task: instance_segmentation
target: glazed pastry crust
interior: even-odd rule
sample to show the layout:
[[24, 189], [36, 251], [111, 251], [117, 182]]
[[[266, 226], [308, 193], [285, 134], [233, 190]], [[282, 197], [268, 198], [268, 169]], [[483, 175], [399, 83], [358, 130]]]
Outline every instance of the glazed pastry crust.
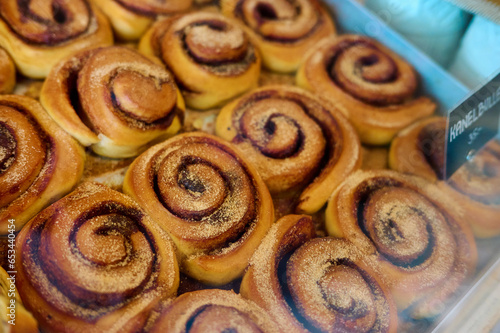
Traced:
[[185, 98], [188, 107], [204, 110], [222, 105], [229, 100], [257, 86], [260, 73], [261, 56], [247, 35], [237, 22], [216, 13], [199, 12], [172, 17], [155, 23], [142, 38], [138, 49], [149, 57], [159, 57], [174, 74]]
[[398, 132], [414, 122], [433, 114], [436, 108], [436, 104], [426, 97], [414, 97], [417, 81], [413, 68], [396, 54], [384, 46], [373, 40], [366, 37], [354, 35], [343, 35], [338, 37], [325, 39], [314, 47], [305, 58], [297, 74], [296, 81], [299, 86], [318, 94], [323, 98], [330, 101], [346, 115], [358, 132], [362, 143], [374, 145], [384, 145], [390, 143], [392, 139]]
[[496, 141], [491, 141], [470, 161], [465, 164], [447, 181], [443, 181], [444, 169], [444, 147], [445, 143], [446, 119], [441, 117], [433, 117], [414, 124], [399, 133], [392, 142], [389, 156], [390, 167], [397, 171], [414, 174], [436, 183], [440, 187], [446, 190], [456, 203], [464, 210], [465, 218], [470, 224], [476, 236], [482, 238], [494, 237], [500, 234], [500, 203], [498, 199], [500, 192], [500, 144]]
[[[58, 126], [46, 113], [37, 101], [28, 97], [13, 95], [2, 95], [0, 99], [0, 125], [5, 124], [15, 140], [17, 147], [16, 157], [7, 169], [0, 174], [2, 201], [6, 200], [0, 209], [0, 234], [8, 234], [8, 219], [15, 219], [17, 232], [31, 218], [41, 210], [70, 191], [80, 179], [83, 173], [85, 157], [85, 153], [82, 147]], [[18, 188], [13, 197], [3, 192], [12, 187]], [[28, 178], [20, 176], [29, 170], [33, 171]], [[30, 159], [35, 159], [35, 164], [26, 165]], [[26, 180], [19, 184], [17, 180], [21, 178]], [[34, 129], [35, 133], [31, 134], [26, 134]], [[24, 143], [27, 137], [30, 142]]]
[[0, 19], [0, 44], [12, 57], [18, 70], [24, 75], [33, 78], [46, 78], [52, 68], [62, 59], [77, 51], [88, 48], [92, 48], [111, 45], [113, 42], [113, 37], [110, 25], [105, 16], [96, 8], [90, 4], [91, 15], [88, 30], [74, 39], [70, 39], [64, 42], [53, 45], [34, 44], [13, 33], [6, 21]]
[[14, 89], [16, 82], [16, 71], [14, 63], [10, 57], [4, 49], [0, 49], [0, 94], [6, 94], [11, 93]]
[[152, 311], [161, 301], [175, 296], [179, 283], [179, 272], [173, 245], [167, 234], [127, 196], [96, 183], [84, 183], [67, 196], [47, 208], [30, 221], [16, 239], [16, 253], [17, 285], [22, 298], [39, 323], [42, 330], [66, 332], [84, 331], [89, 332], [117, 331], [124, 332], [136, 332], [142, 329]]
[[216, 134], [226, 140], [234, 143], [258, 170], [273, 195], [291, 195], [294, 191], [299, 193], [296, 212], [313, 214], [322, 208], [330, 195], [345, 177], [360, 167], [361, 161], [361, 149], [358, 137], [354, 129], [344, 116], [331, 105], [300, 88], [276, 85], [259, 88], [232, 102], [224, 107], [219, 114], [216, 123]]
[[[305, 54], [322, 39], [335, 35], [336, 29], [329, 14], [317, 0], [296, 0], [292, 2], [280, 0], [266, 1], [244, 0], [221, 0], [221, 12], [225, 15], [240, 20], [249, 35], [251, 35], [262, 55], [263, 65], [270, 70], [283, 73], [291, 73], [297, 70]], [[300, 8], [301, 15], [297, 15], [293, 6]], [[270, 14], [276, 16], [268, 20], [265, 16]]]
[[141, 204], [144, 208], [171, 236], [177, 246], [182, 272], [204, 283], [212, 285], [223, 285], [243, 275], [249, 259], [266, 233], [274, 219], [273, 203], [267, 188], [258, 173], [232, 145], [214, 136], [199, 132], [182, 134], [150, 148], [133, 162], [126, 174], [123, 187], [124, 191]]
[[[156, 64], [134, 50], [117, 46], [82, 51], [65, 59], [52, 69], [42, 88], [41, 103], [56, 122], [85, 146], [90, 146], [97, 154], [109, 157], [120, 158], [135, 156], [144, 150], [148, 144], [166, 139], [172, 136], [180, 130], [185, 108], [183, 99], [179, 92], [172, 76], [163, 66]], [[75, 106], [74, 96], [78, 96], [78, 102]]]
[[425, 318], [437, 315], [461, 285], [470, 279], [474, 273], [477, 260], [477, 250], [472, 231], [465, 218], [463, 210], [455, 205], [448, 192], [421, 178], [388, 170], [359, 171], [350, 176], [331, 197], [326, 212], [326, 226], [329, 234], [336, 237], [344, 237], [351, 241], [368, 256], [374, 257], [377, 262], [377, 271], [389, 287], [400, 311], [411, 307], [409, 314], [414, 318]]

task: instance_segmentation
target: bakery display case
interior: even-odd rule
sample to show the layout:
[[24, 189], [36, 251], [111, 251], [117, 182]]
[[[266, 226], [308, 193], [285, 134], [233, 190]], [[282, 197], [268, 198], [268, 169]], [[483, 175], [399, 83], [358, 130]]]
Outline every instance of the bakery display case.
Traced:
[[[396, 20], [392, 28], [375, 14], [384, 1], [368, 1], [367, 7], [355, 0], [303, 0], [137, 1], [119, 0], [35, 1], [5, 1], [0, 3], [0, 59], [0, 161], [0, 257], [1, 307], [7, 315], [0, 324], [5, 332], [247, 332], [494, 332], [500, 330], [500, 144], [497, 138], [476, 150], [471, 143], [488, 131], [476, 128], [470, 137], [474, 121], [487, 114], [499, 122], [500, 86], [493, 79], [487, 87], [489, 100], [480, 105], [477, 82], [486, 83], [484, 77], [462, 83], [441, 66], [464, 67], [438, 51], [432, 59], [395, 30], [405, 24]], [[467, 134], [471, 142], [466, 162], [452, 176], [447, 170], [450, 154], [459, 154], [449, 137], [450, 113], [465, 105], [482, 111], [455, 135]], [[469, 14], [453, 12], [458, 24], [442, 33], [464, 32], [471, 19]], [[452, 37], [441, 45], [449, 51], [462, 47]]]

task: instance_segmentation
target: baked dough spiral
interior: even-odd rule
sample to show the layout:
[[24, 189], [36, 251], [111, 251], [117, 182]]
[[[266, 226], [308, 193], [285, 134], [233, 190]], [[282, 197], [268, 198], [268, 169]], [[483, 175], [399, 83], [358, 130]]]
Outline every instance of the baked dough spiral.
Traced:
[[257, 86], [260, 72], [261, 57], [247, 35], [238, 23], [217, 13], [197, 12], [171, 18], [155, 23], [142, 39], [139, 48], [143, 53], [160, 58], [173, 72], [186, 100], [188, 106], [197, 109], [207, 109], [215, 107], [238, 95]]
[[114, 46], [79, 52], [67, 58], [54, 67], [43, 85], [40, 99], [42, 104], [55, 121], [81, 143], [92, 148], [97, 154], [110, 157], [121, 158], [135, 156], [144, 150], [146, 145], [155, 140], [163, 140], [177, 133], [181, 127], [185, 106], [172, 76], [163, 66], [156, 64], [136, 51], [123, 47]]
[[1, 333], [39, 333], [37, 322], [31, 314], [31, 313], [26, 310], [15, 286], [15, 273], [9, 274], [2, 268], [0, 266], [0, 312], [2, 316], [0, 321]]
[[253, 91], [224, 107], [217, 118], [216, 127], [217, 135], [236, 145], [257, 169], [272, 194], [287, 194], [298, 192], [296, 211], [310, 214], [319, 210], [326, 202], [333, 191], [345, 177], [359, 168], [361, 161], [361, 149], [358, 137], [354, 129], [343, 115], [330, 105], [320, 100], [306, 91], [299, 88], [284, 86], [267, 86]]
[[11, 55], [19, 70], [24, 75], [34, 78], [43, 78], [47, 76], [51, 68], [63, 58], [79, 50], [87, 48], [111, 45], [113, 41], [112, 31], [105, 16], [86, 0], [32, 0], [28, 1], [0, 1], [0, 45]]
[[434, 113], [436, 106], [428, 97], [415, 97], [418, 80], [413, 68], [393, 52], [374, 40], [367, 37], [354, 35], [345, 35], [334, 38], [326, 39], [318, 44], [309, 54], [301, 65], [296, 78], [298, 85], [309, 90], [313, 91], [333, 103], [346, 114], [357, 130], [363, 143], [378, 145], [388, 144], [398, 132], [417, 120], [428, 116]]
[[174, 248], [167, 234], [127, 196], [96, 183], [84, 183], [73, 192], [44, 210], [29, 222], [17, 237], [16, 246], [17, 284], [21, 297], [44, 331], [73, 332], [135, 332], [141, 329], [149, 317], [151, 310], [163, 300], [175, 296], [179, 281], [179, 273]]
[[470, 161], [464, 164], [447, 182], [443, 181], [444, 171], [446, 124], [446, 118], [440, 117], [433, 117], [421, 121], [407, 128], [399, 133], [392, 142], [389, 157], [390, 167], [398, 171], [417, 175], [437, 183], [439, 187], [450, 189], [449, 194], [464, 211], [465, 218], [471, 225], [476, 236], [483, 238], [493, 237], [500, 234], [500, 142], [493, 140]]
[[400, 310], [406, 309], [411, 306], [408, 312], [413, 318], [431, 317], [443, 310], [443, 306], [452, 298], [462, 284], [474, 274], [477, 257], [476, 244], [469, 225], [465, 222], [462, 210], [450, 200], [447, 193], [424, 179], [388, 170], [359, 171], [350, 176], [332, 196], [326, 211], [326, 224], [329, 234], [338, 237], [345, 237], [352, 242], [368, 256], [373, 256], [380, 273], [389, 287]]
[[[328, 238], [314, 238], [314, 226], [311, 218], [304, 215], [287, 215], [274, 224], [251, 259], [249, 268], [242, 281], [240, 291], [243, 296], [252, 300], [265, 309], [284, 332], [395, 332], [397, 325], [397, 311], [389, 291], [373, 268], [373, 264], [369, 259], [363, 257], [363, 253], [347, 240]], [[286, 265], [286, 281], [283, 281], [284, 271]]]
[[223, 285], [242, 275], [250, 257], [274, 220], [273, 205], [270, 195], [264, 183], [258, 174], [236, 149], [219, 138], [200, 132], [179, 135], [149, 149], [134, 161], [127, 172], [124, 182], [124, 191], [131, 196], [169, 233], [176, 244], [180, 255], [181, 270], [188, 275], [205, 283], [215, 285]]
[[214, 289], [212, 290], [204, 290], [186, 293], [178, 297], [173, 303], [160, 313], [158, 319], [152, 327], [150, 332], [188, 333], [217, 332], [251, 332], [276, 333], [281, 332], [277, 325], [274, 323], [265, 311], [253, 303], [246, 300], [232, 291]]
[[38, 102], [28, 97], [11, 95], [0, 95], [0, 234], [4, 235], [8, 233], [8, 219], [14, 219], [16, 232], [20, 230], [26, 222], [41, 210], [70, 191], [80, 179], [83, 173], [85, 154], [81, 146], [62, 130], [45, 112]]
[[107, 15], [114, 30], [119, 39], [129, 41], [138, 40], [151, 25], [158, 16], [171, 14], [187, 10], [192, 5], [192, 0], [167, 0], [163, 1], [153, 0], [92, 0], [94, 4], [98, 7]]
[[11, 93], [14, 89], [16, 81], [16, 71], [14, 63], [6, 51], [0, 48], [0, 94], [6, 94]]
[[296, 72], [306, 52], [323, 38], [335, 35], [335, 28], [329, 14], [318, 1], [314, 0], [220, 0], [222, 14], [240, 20], [246, 27], [247, 32], [251, 35], [262, 54], [263, 65], [271, 70], [285, 73]]

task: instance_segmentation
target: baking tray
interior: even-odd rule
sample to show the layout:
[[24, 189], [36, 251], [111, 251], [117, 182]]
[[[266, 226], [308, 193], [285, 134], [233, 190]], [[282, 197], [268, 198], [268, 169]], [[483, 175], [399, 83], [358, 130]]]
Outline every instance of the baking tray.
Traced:
[[[359, 3], [353, 0], [324, 0], [330, 9], [340, 33], [354, 33], [368, 36], [377, 40], [397, 53], [414, 66], [420, 77], [419, 93], [430, 97], [438, 104], [437, 113], [442, 116], [446, 116], [469, 95], [471, 91], [418, 49], [406, 40], [375, 15]], [[473, 280], [458, 291], [456, 301], [452, 302], [450, 307], [444, 310], [441, 316], [432, 320], [410, 321], [401, 325], [398, 331], [419, 332], [456, 332], [456, 328], [451, 326], [461, 316], [467, 316], [475, 312], [466, 305], [472, 302], [479, 302], [478, 298], [494, 297], [488, 304], [497, 305], [492, 314], [500, 313], [500, 295], [494, 293], [500, 293], [500, 288], [493, 288], [495, 281], [500, 281], [500, 236], [492, 239], [476, 239], [479, 255], [478, 259], [477, 272]], [[473, 318], [468, 318], [470, 327], [478, 328], [475, 332], [500, 331], [500, 326], [494, 325], [481, 330], [478, 325], [474, 325]], [[493, 293], [487, 293], [488, 289]]]

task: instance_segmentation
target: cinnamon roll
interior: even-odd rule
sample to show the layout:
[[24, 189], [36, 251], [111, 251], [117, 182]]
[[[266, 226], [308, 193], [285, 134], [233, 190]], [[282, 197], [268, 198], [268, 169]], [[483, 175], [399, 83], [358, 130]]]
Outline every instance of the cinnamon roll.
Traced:
[[271, 333], [282, 332], [263, 309], [253, 303], [246, 300], [232, 291], [213, 289], [215, 290], [204, 290], [187, 293], [180, 296], [169, 306], [158, 315], [158, 319], [151, 328], [150, 332], [188, 333], [205, 332], [256, 332]]
[[314, 48], [306, 58], [298, 71], [296, 79], [298, 85], [315, 92], [326, 99], [331, 101], [346, 114], [357, 130], [363, 143], [378, 145], [388, 144], [397, 132], [419, 119], [426, 117], [434, 113], [436, 106], [429, 98], [421, 96], [415, 96], [418, 83], [417, 76], [413, 68], [396, 54], [374, 40], [367, 37], [354, 35], [345, 35], [335, 38], [325, 39]]
[[387, 287], [383, 283], [373, 268], [373, 263], [363, 253], [347, 240], [328, 238], [314, 238], [314, 226], [311, 218], [304, 215], [287, 215], [274, 224], [251, 259], [249, 268], [243, 279], [240, 290], [242, 296], [252, 300], [265, 309], [284, 332], [396, 332], [397, 316], [396, 308]]
[[29, 1], [0, 1], [0, 45], [11, 55], [19, 70], [23, 75], [34, 78], [43, 78], [47, 76], [51, 68], [63, 58], [81, 49], [110, 45], [114, 42], [111, 29], [105, 16], [86, 0], [46, 0], [33, 0]]
[[262, 55], [263, 65], [271, 70], [284, 73], [295, 72], [307, 51], [324, 38], [335, 35], [335, 28], [329, 14], [317, 0], [220, 0], [221, 12], [227, 16], [235, 18], [242, 22], [255, 41]]
[[249, 259], [274, 220], [273, 205], [269, 192], [259, 175], [235, 148], [217, 137], [198, 132], [179, 135], [149, 149], [135, 160], [127, 171], [123, 187], [125, 192], [133, 197], [171, 236], [178, 248], [182, 272], [207, 284], [223, 285], [242, 275]]
[[417, 175], [438, 183], [439, 187], [450, 189], [449, 194], [464, 211], [466, 220], [470, 223], [476, 236], [484, 238], [500, 235], [500, 142], [492, 141], [471, 160], [462, 166], [447, 182], [443, 181], [445, 169], [444, 171], [446, 124], [446, 118], [440, 117], [434, 117], [419, 122], [405, 129], [396, 136], [391, 146], [390, 155], [390, 168], [403, 172]]
[[185, 98], [188, 106], [197, 109], [208, 109], [222, 104], [228, 100], [256, 86], [259, 78], [261, 58], [248, 36], [236, 22], [217, 13], [199, 12], [171, 18], [156, 23], [142, 38], [139, 48], [143, 53], [160, 58], [174, 73]]
[[5, 50], [0, 48], [0, 94], [4, 94], [11, 93], [14, 89], [16, 81], [16, 73], [15, 66], [12, 60]]
[[84, 183], [73, 192], [41, 212], [26, 225], [18, 236], [16, 243], [17, 284], [21, 297], [44, 331], [73, 332], [138, 332], [149, 318], [151, 310], [163, 300], [174, 296], [179, 283], [179, 273], [174, 248], [167, 234], [127, 196], [96, 183]]
[[389, 287], [400, 310], [406, 309], [411, 317], [416, 318], [431, 317], [440, 313], [461, 286], [474, 274], [477, 257], [477, 251], [474, 238], [469, 226], [465, 221], [462, 210], [449, 198], [448, 193], [422, 178], [411, 176], [387, 170], [359, 171], [350, 176], [332, 196], [326, 211], [326, 226], [330, 235], [346, 238], [356, 245], [366, 255], [374, 258], [377, 270]]
[[26, 222], [41, 210], [70, 191], [79, 180], [83, 173], [85, 154], [81, 146], [54, 123], [36, 100], [27, 97], [11, 95], [1, 95], [0, 100], [0, 235], [7, 235], [9, 228], [9, 220], [15, 220], [15, 232], [19, 231]]
[[37, 321], [33, 317], [25, 308], [15, 286], [16, 277], [15, 273], [8, 274], [3, 268], [0, 268], [0, 310], [2, 315], [0, 319], [0, 325], [2, 333], [39, 333]]
[[128, 48], [114, 46], [83, 51], [70, 56], [53, 68], [43, 86], [40, 99], [42, 104], [55, 121], [82, 144], [91, 147], [97, 154], [109, 157], [121, 158], [135, 156], [145, 149], [145, 146], [155, 140], [163, 140], [180, 131], [184, 110], [184, 103], [171, 74], [163, 66], [156, 64], [136, 51]]
[[296, 192], [297, 198], [296, 211], [312, 214], [322, 208], [333, 191], [347, 175], [359, 168], [361, 161], [361, 148], [356, 132], [344, 116], [329, 104], [321, 101], [311, 94], [299, 88], [284, 86], [268, 86], [253, 91], [241, 98], [227, 105], [221, 110], [216, 123], [216, 131], [217, 135], [235, 144], [258, 170], [272, 194], [290, 194]]
[[187, 10], [192, 5], [192, 0], [168, 0], [164, 1], [150, 0], [92, 0], [95, 5], [100, 8], [109, 19], [112, 26], [118, 38], [122, 40], [126, 40], [130, 41], [137, 40], [142, 36], [158, 16], [171, 14]]

